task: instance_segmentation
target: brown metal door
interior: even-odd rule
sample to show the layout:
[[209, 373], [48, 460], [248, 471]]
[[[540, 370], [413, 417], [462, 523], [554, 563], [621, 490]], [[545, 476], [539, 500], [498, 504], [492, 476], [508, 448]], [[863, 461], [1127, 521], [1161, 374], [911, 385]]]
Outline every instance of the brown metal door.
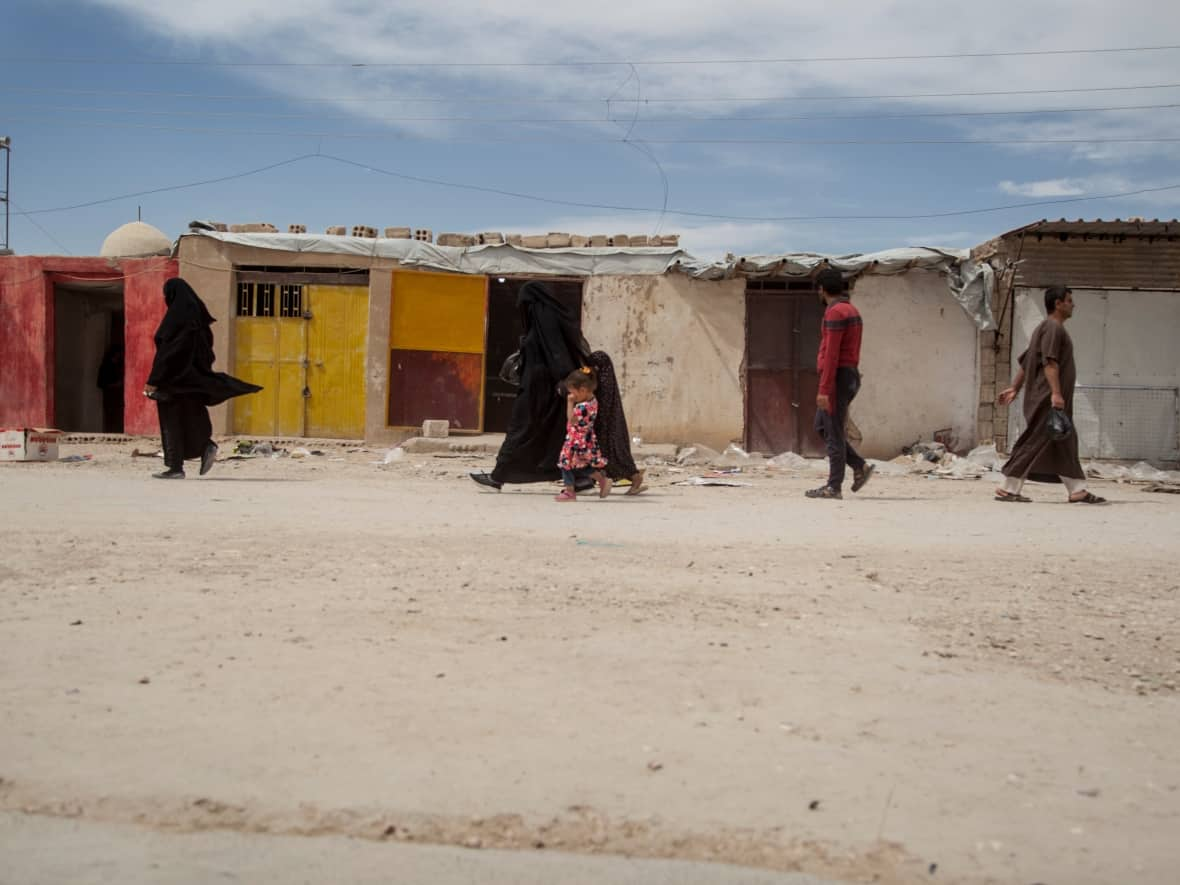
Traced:
[[822, 320], [822, 306], [808, 284], [806, 289], [788, 289], [791, 283], [747, 283], [746, 304], [746, 445], [748, 450], [774, 454], [790, 451], [812, 457], [824, 455], [823, 441], [814, 433], [815, 399], [818, 388], [818, 374], [815, 367]]

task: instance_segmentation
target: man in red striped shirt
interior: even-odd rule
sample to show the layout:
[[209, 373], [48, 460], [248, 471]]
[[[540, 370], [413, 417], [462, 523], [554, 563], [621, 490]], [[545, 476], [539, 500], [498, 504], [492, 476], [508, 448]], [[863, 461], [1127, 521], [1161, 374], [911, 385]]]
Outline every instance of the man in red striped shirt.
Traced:
[[825, 485], [804, 493], [811, 498], [840, 499], [847, 465], [853, 468], [852, 492], [858, 492], [868, 481], [874, 471], [847, 441], [845, 424], [849, 406], [860, 389], [859, 359], [863, 325], [860, 314], [850, 302], [841, 273], [833, 268], [826, 268], [817, 275], [816, 280], [827, 308], [824, 314], [822, 336], [817, 362], [819, 381], [815, 427], [817, 432], [825, 441], [830, 464], [829, 479]]

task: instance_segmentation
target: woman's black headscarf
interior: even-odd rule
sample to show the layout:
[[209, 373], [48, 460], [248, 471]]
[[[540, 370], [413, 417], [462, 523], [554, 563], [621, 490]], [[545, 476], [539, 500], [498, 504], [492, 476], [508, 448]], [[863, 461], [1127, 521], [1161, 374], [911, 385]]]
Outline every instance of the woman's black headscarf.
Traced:
[[582, 334], [577, 322], [568, 309], [557, 300], [545, 284], [537, 281], [529, 281], [521, 287], [517, 296], [524, 336], [522, 343], [522, 381], [533, 367], [543, 365], [548, 371], [550, 383], [562, 380], [578, 367], [585, 364], [591, 349]]

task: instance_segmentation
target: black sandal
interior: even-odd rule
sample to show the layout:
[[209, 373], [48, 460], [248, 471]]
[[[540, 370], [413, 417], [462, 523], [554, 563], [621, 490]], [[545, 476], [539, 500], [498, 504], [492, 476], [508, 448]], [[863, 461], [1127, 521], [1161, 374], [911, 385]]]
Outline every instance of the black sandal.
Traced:
[[1069, 503], [1102, 504], [1108, 503], [1106, 499], [1086, 491], [1084, 496], [1080, 498], [1069, 498]]
[[1032, 499], [1018, 493], [1010, 493], [999, 491], [995, 492], [995, 500], [1003, 502], [1016, 503], [1031, 503]]

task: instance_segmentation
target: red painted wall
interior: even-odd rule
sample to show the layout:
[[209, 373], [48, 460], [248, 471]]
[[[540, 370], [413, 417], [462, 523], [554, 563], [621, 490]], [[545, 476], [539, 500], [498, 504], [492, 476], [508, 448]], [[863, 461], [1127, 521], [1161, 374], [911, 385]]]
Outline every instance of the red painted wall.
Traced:
[[123, 279], [125, 316], [125, 433], [153, 435], [159, 432], [154, 403], [139, 395], [155, 354], [152, 336], [164, 311], [162, 284], [167, 278], [177, 275], [177, 262], [165, 257], [114, 260], [98, 257], [0, 256], [0, 427], [54, 426], [54, 338], [53, 334], [54, 282]]
[[145, 259], [125, 259], [121, 262], [124, 272], [125, 344], [126, 349], [124, 387], [125, 393], [124, 432], [133, 435], [159, 435], [156, 402], [142, 396], [142, 389], [149, 373], [155, 353], [153, 336], [165, 312], [162, 288], [165, 280], [178, 274], [177, 262], [168, 258], [149, 258]]

